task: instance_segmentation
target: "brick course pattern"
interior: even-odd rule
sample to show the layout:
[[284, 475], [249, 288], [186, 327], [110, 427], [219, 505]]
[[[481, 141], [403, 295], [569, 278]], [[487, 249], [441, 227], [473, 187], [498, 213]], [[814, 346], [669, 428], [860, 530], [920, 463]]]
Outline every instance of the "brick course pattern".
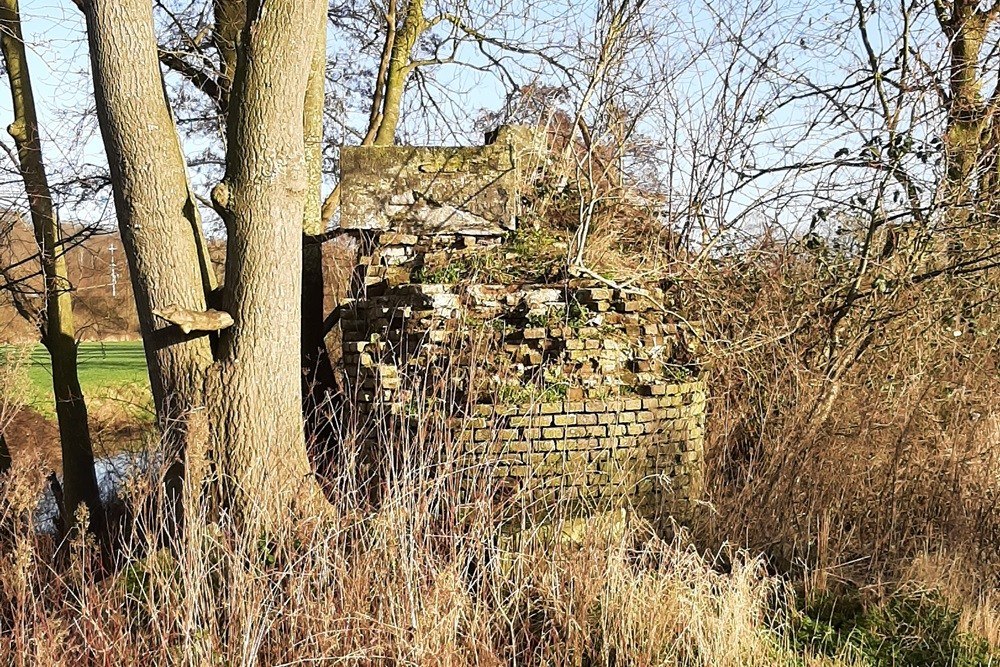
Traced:
[[[541, 246], [511, 243], [519, 225], [521, 194], [531, 191], [534, 176], [547, 157], [545, 135], [530, 128], [501, 127], [484, 147], [363, 147], [342, 149], [343, 228], [358, 237], [360, 253], [352, 282], [352, 298], [339, 308], [345, 381], [366, 426], [372, 428], [370, 465], [388, 457], [375, 432], [419, 432], [430, 424], [443, 424], [450, 444], [448, 452], [420, 454], [445, 466], [455, 466], [463, 492], [513, 498], [543, 514], [556, 503], [589, 510], [631, 505], [656, 518], [686, 517], [701, 494], [706, 390], [698, 378], [696, 327], [677, 320], [664, 310], [664, 293], [611, 289], [599, 282], [561, 277], [556, 284], [537, 284], [557, 277], [535, 271]], [[536, 276], [521, 284], [483, 284], [479, 268], [491, 260], [505, 267], [527, 260], [533, 271], [504, 275]]]
[[[686, 518], [701, 494], [706, 393], [704, 383], [693, 378], [692, 333], [654, 306], [663, 295], [643, 296], [575, 280], [558, 285], [452, 285], [411, 283], [383, 275], [360, 284], [357, 296], [340, 307], [344, 365], [348, 386], [362, 412], [402, 423], [426, 414], [429, 395], [447, 393], [448, 419], [456, 446], [450, 461], [469, 477], [468, 491], [483, 489], [484, 475], [496, 492], [526, 502], [539, 514], [548, 511], [554, 502], [586, 510], [628, 505], [656, 519]], [[386, 268], [381, 249], [397, 245], [398, 235], [391, 236], [392, 245], [375, 244], [360, 275], [373, 276], [372, 268]], [[393, 256], [420, 254], [411, 247]]]
[[541, 514], [554, 502], [568, 503], [585, 510], [629, 505], [652, 518], [688, 517], [701, 492], [705, 404], [705, 388], [701, 382], [664, 385], [664, 394], [656, 397], [553, 402], [522, 406], [475, 405], [476, 417], [457, 424], [461, 455], [459, 466], [501, 480], [501, 487], [521, 494]]

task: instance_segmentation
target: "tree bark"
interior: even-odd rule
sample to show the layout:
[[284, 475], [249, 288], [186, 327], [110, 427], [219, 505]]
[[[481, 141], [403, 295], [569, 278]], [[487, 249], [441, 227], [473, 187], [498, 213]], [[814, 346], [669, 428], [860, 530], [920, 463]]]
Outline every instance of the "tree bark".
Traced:
[[[64, 498], [64, 525], [71, 526], [81, 503], [89, 509], [89, 529], [97, 533], [104, 532], [104, 513], [96, 477], [86, 404], [78, 377], [76, 332], [73, 318], [71, 288], [68, 277], [60, 224], [55, 213], [41, 149], [38, 121], [26, 55], [17, 0], [0, 0], [0, 44], [12, 94], [14, 119], [8, 130], [16, 144], [20, 171], [26, 190], [35, 239], [40, 251], [41, 272], [44, 280], [46, 305], [40, 326], [41, 340], [51, 358], [53, 388], [61, 446]], [[9, 464], [9, 451], [4, 455]]]
[[334, 375], [324, 342], [324, 289], [325, 285], [322, 244], [318, 238], [325, 232], [325, 224], [321, 212], [322, 160], [323, 123], [325, 106], [326, 16], [324, 11], [316, 28], [316, 46], [313, 52], [309, 78], [304, 105], [305, 158], [308, 175], [308, 185], [303, 216], [301, 349], [302, 383], [302, 401], [307, 443], [317, 456], [328, 453], [334, 434], [329, 417], [329, 393], [334, 385]]
[[303, 106], [303, 125], [305, 160], [308, 180], [303, 215], [303, 233], [312, 236], [322, 235], [325, 230], [321, 215], [321, 199], [323, 148], [323, 126], [325, 103], [326, 33], [326, 15], [324, 11], [311, 32], [313, 36], [313, 47], [310, 51], [309, 73]]
[[233, 78], [235, 74], [237, 58], [237, 50], [240, 34], [246, 21], [247, 0], [214, 0], [213, 8], [214, 14], [214, 30], [213, 41], [220, 58], [221, 68], [218, 82], [221, 93], [220, 98], [220, 105], [224, 116], [228, 111]]
[[316, 39], [301, 39], [301, 26], [317, 26], [326, 4], [317, 0], [268, 0], [253, 0], [248, 4], [247, 23], [242, 33], [229, 113], [226, 177], [213, 191], [213, 199], [228, 229], [226, 280], [222, 307], [234, 317], [234, 325], [221, 333], [218, 370], [213, 376], [213, 418], [217, 428], [215, 442], [226, 499], [246, 518], [271, 525], [301, 511], [314, 511], [323, 501], [305, 451], [301, 404], [300, 358], [289, 352], [300, 348], [302, 256], [302, 222], [310, 179], [305, 157], [304, 104]]
[[1, 476], [9, 472], [12, 466], [12, 460], [9, 448], [4, 433], [0, 430], [0, 476]]
[[406, 82], [412, 68], [411, 61], [413, 49], [418, 39], [426, 28], [427, 23], [423, 13], [423, 0], [410, 0], [401, 30], [395, 37], [385, 81], [381, 118], [375, 139], [375, 145], [390, 145], [394, 143], [400, 115], [401, 104]]
[[157, 54], [151, 3], [143, 0], [88, 0], [84, 5], [99, 121], [110, 167], [117, 216], [130, 271], [158, 419], [169, 455], [185, 455], [189, 466], [204, 460], [208, 439], [204, 394], [206, 373], [214, 361], [209, 336], [184, 333], [178, 327], [153, 316], [153, 310], [174, 306], [195, 311], [205, 311], [211, 268], [200, 244], [201, 230], [195, 200], [189, 188], [180, 144], [163, 91]]
[[946, 180], [949, 204], [956, 206], [967, 205], [972, 191], [973, 177], [980, 153], [985, 118], [979, 70], [980, 53], [987, 29], [985, 16], [977, 10], [978, 4], [964, 0], [959, 0], [951, 4], [951, 15], [948, 23], [942, 26], [950, 38], [949, 51], [949, 82], [950, 100], [945, 137], [945, 146], [947, 158]]

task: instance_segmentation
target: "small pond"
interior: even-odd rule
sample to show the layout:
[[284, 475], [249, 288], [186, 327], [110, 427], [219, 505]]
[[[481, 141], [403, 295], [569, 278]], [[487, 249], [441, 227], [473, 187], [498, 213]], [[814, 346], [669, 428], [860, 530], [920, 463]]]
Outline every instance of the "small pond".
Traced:
[[[95, 460], [95, 470], [103, 502], [108, 502], [127, 479], [150, 469], [152, 461], [151, 454], [144, 452], [122, 452], [108, 457], [100, 457]], [[53, 532], [55, 528], [55, 518], [58, 513], [54, 496], [50, 486], [46, 485], [44, 493], [35, 512], [36, 524], [41, 532]]]

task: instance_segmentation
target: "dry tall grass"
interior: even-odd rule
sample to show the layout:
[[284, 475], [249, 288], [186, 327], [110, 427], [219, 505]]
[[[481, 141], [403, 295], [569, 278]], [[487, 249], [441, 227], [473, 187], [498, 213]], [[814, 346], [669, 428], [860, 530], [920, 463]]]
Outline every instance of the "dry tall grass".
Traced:
[[[103, 569], [93, 546], [79, 537], [56, 558], [52, 538], [36, 533], [32, 512], [41, 479], [23, 468], [4, 482], [1, 516], [6, 550], [0, 565], [0, 665], [116, 665], [137, 663], [196, 665], [387, 664], [490, 665], [513, 664], [562, 665], [755, 665], [798, 664], [779, 633], [776, 613], [789, 593], [783, 583], [766, 573], [761, 561], [735, 549], [726, 551], [727, 572], [680, 539], [666, 543], [641, 523], [613, 514], [570, 525], [555, 513], [551, 523], [518, 531], [500, 523], [487, 501], [460, 506], [446, 479], [431, 481], [424, 470], [396, 470], [377, 509], [366, 503], [350, 470], [332, 479], [334, 515], [318, 523], [303, 522], [265, 540], [236, 531], [225, 519], [213, 523], [192, 504], [182, 533], [160, 543], [155, 512], [128, 520], [122, 549], [112, 570]], [[142, 506], [153, 492], [139, 480], [124, 491], [132, 506]]]
[[[345, 465], [328, 478], [333, 512], [320, 523], [306, 521], [262, 540], [214, 518], [192, 500], [182, 532], [163, 542], [158, 512], [144, 509], [121, 523], [122, 547], [110, 567], [86, 541], [60, 547], [35, 530], [32, 508], [44, 481], [42, 471], [22, 460], [0, 493], [0, 665], [156, 664], [725, 665], [873, 664], [846, 650], [828, 659], [803, 654], [791, 599], [857, 589], [876, 602], [900, 590], [935, 591], [961, 613], [961, 627], [1000, 645], [1000, 607], [995, 592], [1000, 576], [1000, 466], [997, 358], [1000, 318], [987, 294], [971, 300], [968, 294], [987, 287], [939, 283], [909, 286], [857, 310], [833, 333], [825, 307], [832, 285], [816, 278], [823, 268], [793, 243], [763, 242], [699, 264], [667, 255], [648, 263], [671, 289], [669, 308], [702, 325], [710, 388], [708, 496], [690, 532], [666, 542], [640, 521], [606, 515], [580, 525], [556, 509], [548, 525], [512, 530], [484, 493], [471, 505], [456, 496], [449, 477], [429, 474], [425, 455], [448, 430], [428, 413], [418, 438], [388, 431], [380, 436], [392, 468], [376, 506], [364, 492], [360, 468]], [[674, 246], [674, 240], [623, 230], [607, 248], [591, 245], [593, 262], [619, 262], [637, 244]], [[131, 508], [156, 507], [155, 484], [135, 483], [125, 494]], [[956, 302], [986, 304], [955, 314]], [[846, 360], [834, 375], [829, 359]], [[596, 223], [594, 239], [608, 238]]]
[[884, 307], [898, 314], [880, 321], [871, 340], [861, 349], [851, 348], [852, 329], [839, 331], [840, 354], [851, 361], [841, 375], [831, 379], [820, 361], [827, 343], [818, 290], [802, 279], [800, 266], [786, 257], [777, 256], [749, 267], [727, 266], [718, 272], [709, 298], [719, 300], [700, 311], [718, 338], [712, 373], [713, 404], [709, 427], [713, 514], [705, 515], [719, 539], [733, 540], [770, 555], [779, 567], [803, 566], [862, 581], [894, 574], [921, 553], [947, 551], [996, 578], [1000, 540], [1000, 515], [995, 510], [1000, 493], [1000, 415], [994, 399], [1000, 387], [995, 354], [1000, 334], [996, 313], [982, 308], [973, 318], [955, 321], [954, 310], [961, 297], [954, 289], [909, 290]]
[[7, 347], [0, 350], [0, 406], [0, 431], [6, 428], [20, 409], [24, 406], [26, 398], [29, 394], [29, 381], [25, 370], [30, 363], [31, 345], [22, 347]]
[[[734, 543], [764, 557], [768, 567], [789, 577], [806, 597], [859, 588], [880, 600], [901, 589], [936, 591], [962, 612], [962, 625], [997, 644], [996, 590], [1000, 584], [1000, 413], [995, 398], [999, 391], [1000, 310], [996, 306], [997, 278], [989, 271], [960, 277], [942, 273], [932, 280], [910, 281], [893, 259], [867, 262], [832, 240], [783, 238], [768, 231], [707, 255], [683, 251], [688, 239], [672, 235], [663, 224], [638, 211], [612, 206], [594, 219], [587, 261], [602, 273], [633, 284], [638, 277], [659, 282], [669, 296], [664, 306], [698, 325], [711, 398], [707, 430], [708, 494], [694, 531], [703, 547]], [[890, 288], [877, 282], [887, 276], [900, 278]], [[844, 295], [854, 291], [864, 296], [848, 304]], [[945, 563], [963, 575], [946, 575]]]

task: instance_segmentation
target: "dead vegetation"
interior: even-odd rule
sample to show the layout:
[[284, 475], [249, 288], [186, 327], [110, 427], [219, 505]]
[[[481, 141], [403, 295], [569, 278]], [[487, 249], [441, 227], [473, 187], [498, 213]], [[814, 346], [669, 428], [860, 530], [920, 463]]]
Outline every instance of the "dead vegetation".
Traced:
[[[326, 477], [333, 513], [286, 526], [265, 538], [238, 530], [226, 516], [211, 518], [204, 507], [192, 502], [182, 532], [164, 540], [155, 475], [137, 477], [121, 488], [121, 500], [139, 514], [118, 517], [118, 554], [110, 563], [86, 537], [60, 546], [36, 530], [32, 509], [44, 479], [36, 467], [21, 462], [4, 482], [0, 519], [7, 554], [0, 563], [0, 660], [11, 665], [128, 664], [137, 654], [161, 664], [194, 665], [307, 663], [477, 665], [787, 665], [990, 664], [990, 648], [979, 636], [996, 640], [996, 600], [987, 590], [981, 563], [927, 550], [896, 562], [898, 578], [878, 586], [843, 587], [845, 568], [812, 566], [778, 575], [774, 557], [758, 557], [735, 542], [708, 549], [685, 530], [668, 539], [657, 535], [647, 524], [616, 512], [581, 521], [557, 506], [544, 524], [503, 523], [510, 509], [495, 505], [487, 481], [476, 498], [458, 503], [450, 476], [432, 475], [422, 452], [449, 429], [429, 414], [420, 431], [386, 433], [385, 487], [379, 502], [373, 505], [355, 466], [339, 466]], [[830, 531], [815, 542], [812, 557], [836, 559], [847, 536]], [[747, 506], [742, 521], [767, 520]], [[348, 439], [344, 456], [352, 460], [353, 440]], [[722, 502], [713, 511], [734, 511]]]
[[[211, 522], [200, 507], [189, 514], [183, 533], [164, 545], [155, 514], [129, 520], [115, 572], [102, 569], [94, 545], [82, 540], [66, 545], [54, 568], [52, 539], [34, 532], [31, 510], [41, 480], [25, 467], [6, 480], [0, 517], [10, 549], [1, 566], [0, 660], [13, 665], [122, 664], [141, 654], [161, 664], [296, 664], [337, 659], [352, 664], [608, 664], [762, 665], [795, 664], [795, 655], [775, 613], [789, 593], [783, 583], [767, 574], [763, 562], [738, 550], [725, 550], [726, 573], [716, 570], [716, 557], [701, 555], [684, 540], [663, 541], [642, 525], [611, 514], [586, 524], [561, 520], [557, 512], [544, 528], [515, 531], [496, 522], [496, 511], [485, 494], [474, 507], [457, 507], [446, 478], [430, 484], [416, 453], [418, 443], [401, 440], [385, 444], [406, 451], [378, 508], [370, 505], [358, 491], [359, 479], [347, 468], [328, 480], [336, 511], [317, 524], [305, 522], [262, 540], [234, 529], [226, 519]], [[151, 489], [140, 480], [123, 490], [131, 506], [145, 506]]]
[[[162, 543], [156, 513], [124, 519], [122, 547], [110, 569], [85, 542], [64, 547], [60, 562], [49, 537], [34, 534], [29, 509], [42, 478], [23, 467], [7, 480], [3, 515], [10, 556], [0, 566], [5, 598], [0, 655], [14, 664], [92, 664], [151, 654], [166, 664], [291, 664], [335, 656], [351, 664], [834, 665], [992, 665], [998, 643], [997, 564], [1000, 457], [997, 453], [996, 315], [986, 305], [959, 321], [949, 315], [963, 285], [946, 280], [901, 288], [875, 310], [855, 310], [830, 351], [830, 328], [821, 309], [829, 273], [805, 242], [761, 240], [756, 246], [700, 264], [676, 261], [666, 240], [654, 244], [644, 232], [650, 220], [599, 219], [594, 227], [622, 276], [640, 266], [659, 266], [670, 306], [704, 331], [703, 372], [712, 388], [708, 429], [709, 491], [691, 530], [666, 541], [641, 523], [606, 516], [584, 524], [555, 516], [547, 528], [513, 531], [501, 523], [486, 491], [475, 507], [458, 506], [446, 478], [430, 476], [420, 452], [447, 430], [425, 420], [420, 432], [383, 434], [393, 470], [379, 504], [371, 505], [353, 466], [341, 465], [326, 478], [336, 512], [319, 526], [306, 522], [261, 542], [195, 510], [183, 534]], [[141, 481], [124, 492], [130, 508], [148, 507], [152, 487]], [[854, 359], [832, 380], [823, 361], [850, 349]], [[628, 270], [625, 261], [643, 241], [657, 253]], [[851, 335], [863, 338], [875, 319], [879, 336], [860, 350]]]

